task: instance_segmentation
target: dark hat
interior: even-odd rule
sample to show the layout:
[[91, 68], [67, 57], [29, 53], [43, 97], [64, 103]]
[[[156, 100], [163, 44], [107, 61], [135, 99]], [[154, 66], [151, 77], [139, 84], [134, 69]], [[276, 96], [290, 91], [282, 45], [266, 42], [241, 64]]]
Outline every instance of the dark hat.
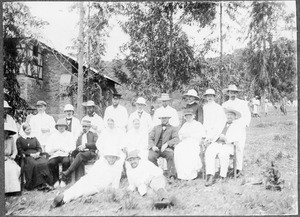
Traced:
[[36, 105], [37, 106], [42, 106], [40, 105], [47, 106], [47, 103], [44, 101], [41, 100], [37, 102]]
[[63, 118], [64, 119], [59, 119], [56, 124], [55, 127], [57, 130], [58, 126], [65, 126], [67, 131], [68, 127], [68, 125], [66, 120]]
[[118, 93], [113, 93], [113, 99], [114, 97], [121, 98], [122, 95]]

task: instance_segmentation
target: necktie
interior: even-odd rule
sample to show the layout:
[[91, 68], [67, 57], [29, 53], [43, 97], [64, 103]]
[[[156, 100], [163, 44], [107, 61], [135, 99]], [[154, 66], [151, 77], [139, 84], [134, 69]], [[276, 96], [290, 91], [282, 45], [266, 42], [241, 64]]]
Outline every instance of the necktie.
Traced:
[[144, 111], [138, 111], [139, 118], [141, 118], [141, 116], [143, 112]]

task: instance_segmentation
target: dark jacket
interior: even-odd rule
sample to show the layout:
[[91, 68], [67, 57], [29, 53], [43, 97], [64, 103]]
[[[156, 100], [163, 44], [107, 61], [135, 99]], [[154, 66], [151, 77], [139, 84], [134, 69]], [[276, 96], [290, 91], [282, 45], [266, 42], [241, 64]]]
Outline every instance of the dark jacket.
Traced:
[[[96, 144], [98, 137], [99, 136], [95, 133], [90, 131], [87, 134], [87, 143], [85, 144], [87, 149], [92, 150], [97, 150]], [[83, 132], [78, 138], [76, 143], [76, 147], [78, 147], [82, 145], [82, 138]]]
[[[203, 106], [198, 104], [199, 103], [195, 102], [191, 104], [187, 104], [185, 108], [186, 109], [192, 109], [194, 113], [195, 117], [194, 119], [197, 121], [198, 121], [203, 124]], [[185, 119], [183, 119], [183, 123], [181, 124], [185, 123]]]
[[[164, 144], [167, 142], [169, 147], [173, 149], [175, 147], [173, 146], [178, 144], [180, 140], [179, 139], [178, 132], [177, 128], [174, 127], [170, 125], [167, 125], [166, 128], [165, 132], [164, 132], [162, 140], [162, 144]], [[162, 125], [156, 125], [152, 130], [149, 135], [148, 149], [150, 149], [154, 146], [157, 146], [158, 143], [163, 129], [162, 130]]]

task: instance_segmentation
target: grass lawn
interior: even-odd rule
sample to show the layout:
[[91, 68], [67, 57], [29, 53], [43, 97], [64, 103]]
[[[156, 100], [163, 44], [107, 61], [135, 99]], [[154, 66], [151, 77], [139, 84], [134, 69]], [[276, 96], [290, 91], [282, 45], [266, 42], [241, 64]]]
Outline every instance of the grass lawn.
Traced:
[[[271, 110], [268, 117], [252, 118], [251, 124], [248, 130], [244, 158], [244, 176], [236, 180], [231, 179], [226, 183], [217, 183], [211, 187], [204, 187], [204, 180], [200, 179], [190, 181], [174, 183], [167, 186], [167, 190], [176, 197], [174, 207], [163, 210], [156, 210], [151, 207], [155, 198], [155, 194], [150, 192], [146, 197], [140, 197], [137, 193], [127, 194], [124, 189], [129, 185], [126, 179], [122, 179], [121, 184], [122, 189], [115, 191], [111, 191], [101, 192], [95, 195], [85, 198], [81, 198], [64, 205], [56, 209], [49, 211], [50, 204], [57, 193], [65, 189], [58, 189], [47, 193], [36, 191], [24, 191], [21, 196], [9, 197], [5, 197], [7, 214], [20, 215], [35, 215], [39, 216], [48, 215], [56, 216], [65, 215], [71, 216], [86, 215], [92, 216], [93, 215], [233, 215], [288, 214], [293, 215], [298, 214], [298, 200], [297, 151], [297, 113], [295, 108], [288, 108], [288, 113], [285, 117], [278, 111]], [[261, 181], [263, 177], [263, 173], [270, 164], [271, 160], [275, 162], [275, 166], [279, 169], [281, 176], [285, 181], [282, 191], [275, 191], [265, 190], [264, 185], [253, 185], [250, 183]]]

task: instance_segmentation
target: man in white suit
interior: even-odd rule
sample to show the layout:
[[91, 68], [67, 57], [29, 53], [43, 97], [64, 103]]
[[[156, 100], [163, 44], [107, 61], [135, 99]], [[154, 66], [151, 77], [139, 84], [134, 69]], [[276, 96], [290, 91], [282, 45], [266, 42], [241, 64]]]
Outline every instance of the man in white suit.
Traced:
[[241, 114], [241, 118], [237, 121], [240, 122], [241, 132], [242, 137], [240, 141], [239, 147], [237, 149], [237, 175], [239, 176], [243, 166], [243, 157], [244, 149], [246, 138], [246, 127], [249, 127], [251, 119], [251, 114], [247, 102], [236, 97], [241, 90], [240, 90], [235, 86], [237, 85], [229, 85], [225, 90], [224, 88], [223, 93], [228, 95], [229, 96], [229, 100], [223, 103], [222, 106], [224, 108], [232, 108], [236, 110]]
[[226, 181], [227, 174], [229, 165], [229, 161], [230, 155], [234, 153], [234, 144], [238, 148], [240, 144], [242, 137], [241, 132], [242, 130], [240, 126], [240, 122], [237, 121], [241, 116], [240, 112], [231, 108], [225, 109], [227, 118], [227, 122], [224, 124], [223, 129], [216, 142], [211, 143], [207, 148], [205, 153], [205, 157], [206, 169], [207, 179], [205, 185], [207, 187], [212, 185], [215, 181], [214, 174], [215, 176], [215, 159], [218, 154], [220, 161], [220, 174], [222, 181]]

